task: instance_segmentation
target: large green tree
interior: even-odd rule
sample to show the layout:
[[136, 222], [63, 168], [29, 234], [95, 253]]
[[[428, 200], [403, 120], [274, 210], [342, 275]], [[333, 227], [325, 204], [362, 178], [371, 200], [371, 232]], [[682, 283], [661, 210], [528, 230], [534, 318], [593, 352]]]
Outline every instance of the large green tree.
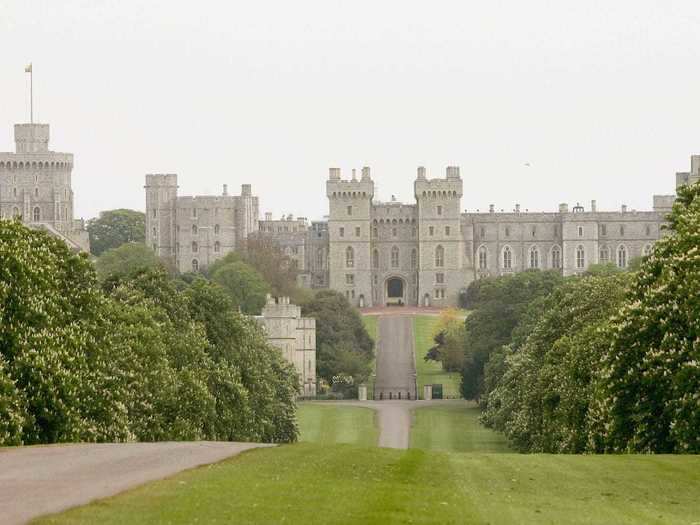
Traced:
[[336, 291], [324, 290], [317, 292], [314, 297], [302, 305], [302, 314], [316, 319], [317, 365], [317, 374], [333, 386], [334, 377], [349, 376], [353, 378], [352, 386], [342, 382], [336, 382], [335, 389], [345, 391], [349, 394], [354, 393], [358, 384], [366, 382], [371, 372], [371, 363], [374, 358], [374, 342], [367, 332], [358, 311], [352, 307], [344, 296]]
[[605, 367], [604, 380], [596, 413], [598, 419], [600, 436], [595, 446], [614, 451], [677, 452], [700, 452], [700, 184], [678, 188], [678, 197], [668, 218], [669, 235], [663, 237], [655, 244], [652, 254], [643, 261], [631, 288], [630, 296], [614, 321], [610, 334], [612, 342], [604, 356]]
[[156, 256], [154, 252], [143, 243], [127, 243], [115, 248], [111, 249], [105, 252], [96, 260], [95, 265], [98, 276], [102, 281], [114, 275], [118, 275], [125, 276], [141, 270], [155, 268], [165, 268], [164, 262]]
[[145, 216], [143, 212], [127, 209], [116, 209], [101, 212], [99, 217], [88, 220], [86, 227], [89, 233], [91, 253], [97, 257], [107, 250], [116, 248], [126, 243], [143, 243], [145, 239]]
[[266, 296], [270, 291], [270, 287], [259, 273], [251, 266], [241, 261], [235, 261], [219, 265], [210, 273], [212, 281], [216, 282], [226, 291], [234, 306], [240, 308], [242, 312], [250, 314], [259, 314], [266, 301]]

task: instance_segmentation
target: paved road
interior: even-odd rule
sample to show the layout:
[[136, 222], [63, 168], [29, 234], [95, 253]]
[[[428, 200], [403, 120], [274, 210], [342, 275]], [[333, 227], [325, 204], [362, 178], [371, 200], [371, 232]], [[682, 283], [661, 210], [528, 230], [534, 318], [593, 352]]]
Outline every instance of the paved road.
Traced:
[[375, 400], [382, 399], [409, 399], [416, 399], [416, 393], [413, 322], [412, 317], [404, 315], [398, 316], [381, 316], [378, 321], [377, 368], [374, 392]]
[[0, 450], [0, 522], [5, 525], [24, 523], [38, 516], [85, 504], [95, 499], [107, 497], [152, 480], [164, 478], [186, 469], [219, 461], [248, 449], [266, 445], [249, 443], [201, 442], [166, 442], [160, 443], [96, 444], [77, 444], [10, 448]]

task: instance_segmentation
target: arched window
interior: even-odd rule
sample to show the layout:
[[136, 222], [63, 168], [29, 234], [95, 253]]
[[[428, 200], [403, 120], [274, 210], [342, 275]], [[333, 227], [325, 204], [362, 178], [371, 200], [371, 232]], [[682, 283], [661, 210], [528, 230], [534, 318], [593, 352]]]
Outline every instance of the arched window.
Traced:
[[539, 268], [539, 252], [538, 248], [533, 246], [530, 250], [530, 268], [534, 269]]
[[558, 246], [554, 246], [551, 253], [552, 255], [552, 268], [557, 269], [561, 268], [562, 264], [561, 263], [561, 251], [559, 247]]
[[479, 269], [483, 269], [481, 270], [487, 269], [487, 250], [485, 246], [481, 246], [478, 251]]
[[217, 240], [214, 244], [214, 251], [215, 253], [219, 253], [220, 251], [220, 242], [218, 241]]
[[578, 226], [578, 235], [579, 237], [583, 237], [583, 228], [582, 226]]
[[39, 189], [37, 188], [35, 188], [35, 197], [38, 197], [39, 195]]
[[373, 268], [378, 268], [379, 266], [379, 253], [377, 249], [373, 250], [372, 263]]
[[417, 267], [417, 251], [414, 247], [411, 252], [411, 267], [412, 269], [416, 269]]
[[601, 246], [599, 252], [599, 262], [602, 264], [606, 264], [609, 262], [610, 258], [610, 252], [608, 247], [606, 246]]
[[193, 235], [197, 235], [198, 231], [197, 225], [192, 225], [192, 233]]
[[198, 251], [198, 245], [196, 241], [193, 241], [191, 245], [191, 250], [193, 253], [197, 253]]
[[398, 268], [399, 266], [399, 251], [398, 247], [394, 246], [393, 246], [391, 250], [391, 264], [392, 268]]
[[583, 245], [579, 245], [576, 250], [576, 265], [577, 269], [583, 269], [585, 266], [585, 253]]
[[618, 267], [622, 268], [626, 268], [627, 266], [627, 253], [626, 249], [624, 245], [620, 245], [618, 249], [617, 256], [617, 263]]
[[502, 260], [503, 268], [506, 269], [511, 269], [512, 267], [512, 252], [510, 247], [506, 246], [503, 250], [502, 255], [503, 255]]
[[352, 247], [347, 247], [346, 250], [345, 254], [346, 260], [346, 267], [349, 268], [353, 268], [354, 266], [354, 251]]
[[152, 229], [152, 236], [155, 237], [157, 236], [157, 230], [154, 226]]
[[197, 272], [199, 269], [198, 259], [193, 259], [192, 262], [192, 270], [193, 272]]
[[214, 228], [214, 232], [217, 236], [220, 232], [220, 228], [219, 224], [216, 224]]
[[33, 219], [36, 223], [37, 222], [41, 220], [41, 211], [39, 207], [35, 207], [33, 210]]
[[435, 266], [438, 267], [444, 267], [444, 248], [440, 245], [436, 247], [435, 254]]

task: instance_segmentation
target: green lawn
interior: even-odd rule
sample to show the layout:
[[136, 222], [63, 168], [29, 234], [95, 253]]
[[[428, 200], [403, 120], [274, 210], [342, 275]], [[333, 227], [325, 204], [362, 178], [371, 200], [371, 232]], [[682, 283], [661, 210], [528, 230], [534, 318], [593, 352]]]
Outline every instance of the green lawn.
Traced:
[[[376, 356], [376, 346], [378, 330], [377, 331], [378, 316], [362, 316], [363, 323], [368, 333], [375, 343], [374, 351]], [[368, 389], [367, 396], [370, 400], [374, 398], [374, 382], [372, 376], [367, 385]], [[372, 362], [372, 375], [376, 374], [376, 358]]]
[[438, 316], [414, 316], [414, 327], [418, 394], [422, 399], [423, 393], [423, 386], [426, 384], [443, 384], [443, 397], [457, 398], [461, 397], [460, 390], [460, 374], [455, 372], [449, 373], [443, 371], [441, 364], [433, 361], [425, 362], [424, 357], [427, 352], [434, 344], [433, 337], [436, 325], [439, 321]]
[[609, 455], [603, 456], [488, 454], [473, 454], [368, 448], [346, 445], [301, 444], [249, 451], [221, 463], [188, 471], [44, 520], [37, 523], [83, 524], [204, 523], [269, 524], [343, 524], [347, 523], [482, 524], [534, 523], [577, 524], [691, 524], [700, 521], [700, 456]]
[[346, 443], [372, 447], [377, 445], [378, 437], [378, 430], [375, 424], [375, 411], [369, 408], [351, 407], [340, 404], [332, 404], [300, 402], [298, 406], [298, 418], [300, 434], [299, 441], [326, 444]]
[[502, 434], [486, 428], [479, 423], [478, 419], [480, 412], [476, 406], [462, 402], [454, 404], [432, 406], [414, 410], [414, 423], [411, 430], [410, 441], [411, 448], [418, 448], [426, 450], [461, 452], [505, 452], [509, 450], [505, 439]]

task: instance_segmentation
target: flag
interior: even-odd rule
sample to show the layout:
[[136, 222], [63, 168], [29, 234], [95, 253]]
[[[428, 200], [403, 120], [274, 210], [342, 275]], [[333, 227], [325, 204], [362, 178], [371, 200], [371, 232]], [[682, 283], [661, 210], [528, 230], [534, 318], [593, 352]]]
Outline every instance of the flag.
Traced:
[[25, 67], [25, 72], [27, 73], [31, 73], [32, 71], [32, 64], [30, 63], [29, 65]]

